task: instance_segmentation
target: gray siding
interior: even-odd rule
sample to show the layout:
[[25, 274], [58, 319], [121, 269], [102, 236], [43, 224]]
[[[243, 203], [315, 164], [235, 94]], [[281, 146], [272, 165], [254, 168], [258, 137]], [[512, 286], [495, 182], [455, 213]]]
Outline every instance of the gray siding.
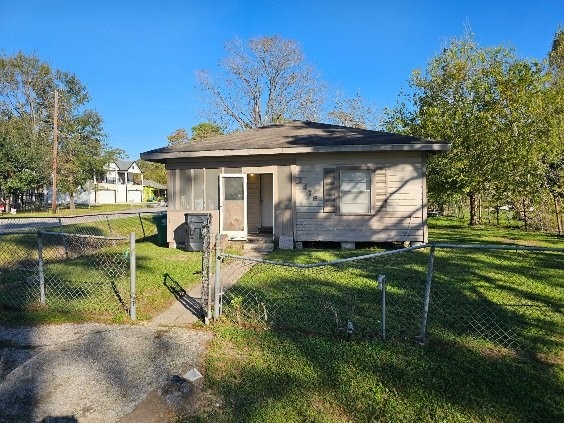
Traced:
[[[296, 162], [295, 188], [296, 208], [296, 241], [324, 240], [329, 241], [423, 241], [424, 233], [422, 177], [423, 173], [421, 154], [417, 152], [387, 153], [356, 155], [325, 156], [318, 158], [303, 157]], [[362, 215], [339, 215], [338, 208], [333, 212], [323, 212], [324, 169], [344, 167], [371, 168], [372, 214]]]
[[[296, 241], [420, 241], [427, 240], [425, 211], [426, 203], [426, 193], [424, 189], [425, 154], [418, 152], [400, 151], [394, 152], [323, 154], [282, 155], [275, 157], [240, 157], [233, 159], [219, 157], [203, 161], [193, 159], [168, 161], [166, 166], [169, 171], [169, 211], [180, 211], [217, 210], [219, 202], [218, 177], [219, 173], [274, 173], [274, 222], [275, 235], [293, 236]], [[332, 188], [324, 177], [324, 169], [336, 169], [347, 166], [371, 169], [371, 213], [364, 215], [341, 215], [338, 207], [324, 207], [324, 191]], [[260, 226], [260, 214], [252, 212], [259, 209], [258, 202], [259, 195], [250, 179], [248, 189], [248, 224], [250, 232]]]
[[221, 169], [215, 169], [205, 169], [206, 191], [205, 189], [206, 196], [205, 209], [209, 211], [213, 210], [217, 210], [219, 205], [219, 174], [221, 173]]

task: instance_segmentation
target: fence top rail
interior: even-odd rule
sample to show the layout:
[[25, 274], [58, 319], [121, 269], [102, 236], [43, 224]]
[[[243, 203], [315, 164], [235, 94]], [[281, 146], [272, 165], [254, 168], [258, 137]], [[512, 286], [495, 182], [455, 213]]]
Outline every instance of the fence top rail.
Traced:
[[167, 210], [166, 207], [155, 207], [153, 208], [146, 208], [135, 210], [121, 210], [110, 212], [87, 213], [83, 214], [54, 216], [27, 216], [7, 215], [0, 218], [0, 225], [3, 220], [7, 221], [12, 220], [57, 220], [76, 219], [86, 217], [98, 217], [120, 215], [156, 214]]
[[7, 232], [0, 231], [0, 236], [22, 235], [35, 235], [37, 234], [37, 230], [29, 230], [27, 231], [5, 231]]
[[302, 264], [263, 259], [222, 253], [220, 257], [227, 257], [249, 261], [257, 262], [288, 267], [300, 268], [304, 269], [335, 265], [378, 257], [404, 253], [429, 247], [427, 244], [422, 244], [414, 246], [395, 250], [391, 250], [352, 257], [330, 261], [308, 264]]
[[400, 249], [391, 250], [352, 257], [330, 261], [307, 264], [302, 264], [272, 260], [267, 260], [259, 258], [249, 257], [224, 253], [220, 253], [220, 257], [226, 257], [259, 263], [263, 263], [281, 266], [306, 269], [319, 267], [336, 265], [344, 263], [384, 256], [399, 254], [421, 249], [433, 248], [440, 249], [465, 249], [488, 250], [517, 251], [556, 252], [564, 253], [564, 248], [519, 246], [513, 245], [494, 245], [472, 244], [427, 243]]
[[50, 235], [66, 237], [85, 238], [93, 239], [114, 240], [129, 240], [129, 237], [103, 236], [96, 235], [80, 234], [76, 234], [60, 232], [38, 231], [37, 232], [38, 235]]
[[515, 245], [495, 245], [473, 244], [458, 244], [436, 243], [426, 244], [426, 247], [431, 247], [449, 249], [466, 249], [489, 250], [525, 251], [552, 252], [560, 252], [564, 253], [564, 248], [548, 247], [521, 246]]

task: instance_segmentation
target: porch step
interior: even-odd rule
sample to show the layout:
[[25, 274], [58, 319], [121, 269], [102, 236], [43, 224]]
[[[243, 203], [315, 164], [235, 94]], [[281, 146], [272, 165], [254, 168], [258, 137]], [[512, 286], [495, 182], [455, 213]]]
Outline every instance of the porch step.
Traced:
[[243, 246], [244, 251], [253, 252], [251, 251], [258, 252], [269, 252], [274, 250], [274, 244], [272, 241], [272, 235], [267, 235], [269, 234], [264, 235], [258, 234], [260, 235], [249, 235], [246, 242]]

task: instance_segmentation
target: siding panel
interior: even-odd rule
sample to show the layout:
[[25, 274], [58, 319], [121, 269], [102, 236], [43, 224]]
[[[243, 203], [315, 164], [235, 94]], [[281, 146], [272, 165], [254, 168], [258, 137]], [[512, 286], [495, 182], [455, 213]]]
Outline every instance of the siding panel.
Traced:
[[[339, 241], [422, 241], [426, 222], [422, 217], [422, 180], [423, 170], [420, 152], [388, 152], [363, 155], [315, 156], [303, 157], [296, 161], [295, 195], [296, 201], [296, 241], [316, 240]], [[371, 187], [372, 215], [339, 215], [330, 205], [325, 205], [323, 192], [331, 189], [326, 177], [328, 168], [335, 169], [348, 166], [371, 169], [372, 182]]]

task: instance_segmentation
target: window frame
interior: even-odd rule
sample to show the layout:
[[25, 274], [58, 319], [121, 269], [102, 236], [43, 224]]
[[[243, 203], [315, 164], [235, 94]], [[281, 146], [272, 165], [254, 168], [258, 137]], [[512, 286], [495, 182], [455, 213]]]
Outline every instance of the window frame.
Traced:
[[[324, 189], [323, 196], [323, 213], [333, 213], [338, 216], [371, 216], [376, 214], [376, 188], [375, 184], [377, 167], [366, 165], [357, 165], [353, 166], [337, 166], [323, 169], [323, 185]], [[341, 170], [356, 170], [367, 171], [370, 178], [369, 208], [369, 212], [343, 212], [341, 200]], [[333, 183], [327, 179], [332, 174], [334, 179]], [[329, 187], [333, 190], [330, 192], [326, 192], [326, 187]]]

